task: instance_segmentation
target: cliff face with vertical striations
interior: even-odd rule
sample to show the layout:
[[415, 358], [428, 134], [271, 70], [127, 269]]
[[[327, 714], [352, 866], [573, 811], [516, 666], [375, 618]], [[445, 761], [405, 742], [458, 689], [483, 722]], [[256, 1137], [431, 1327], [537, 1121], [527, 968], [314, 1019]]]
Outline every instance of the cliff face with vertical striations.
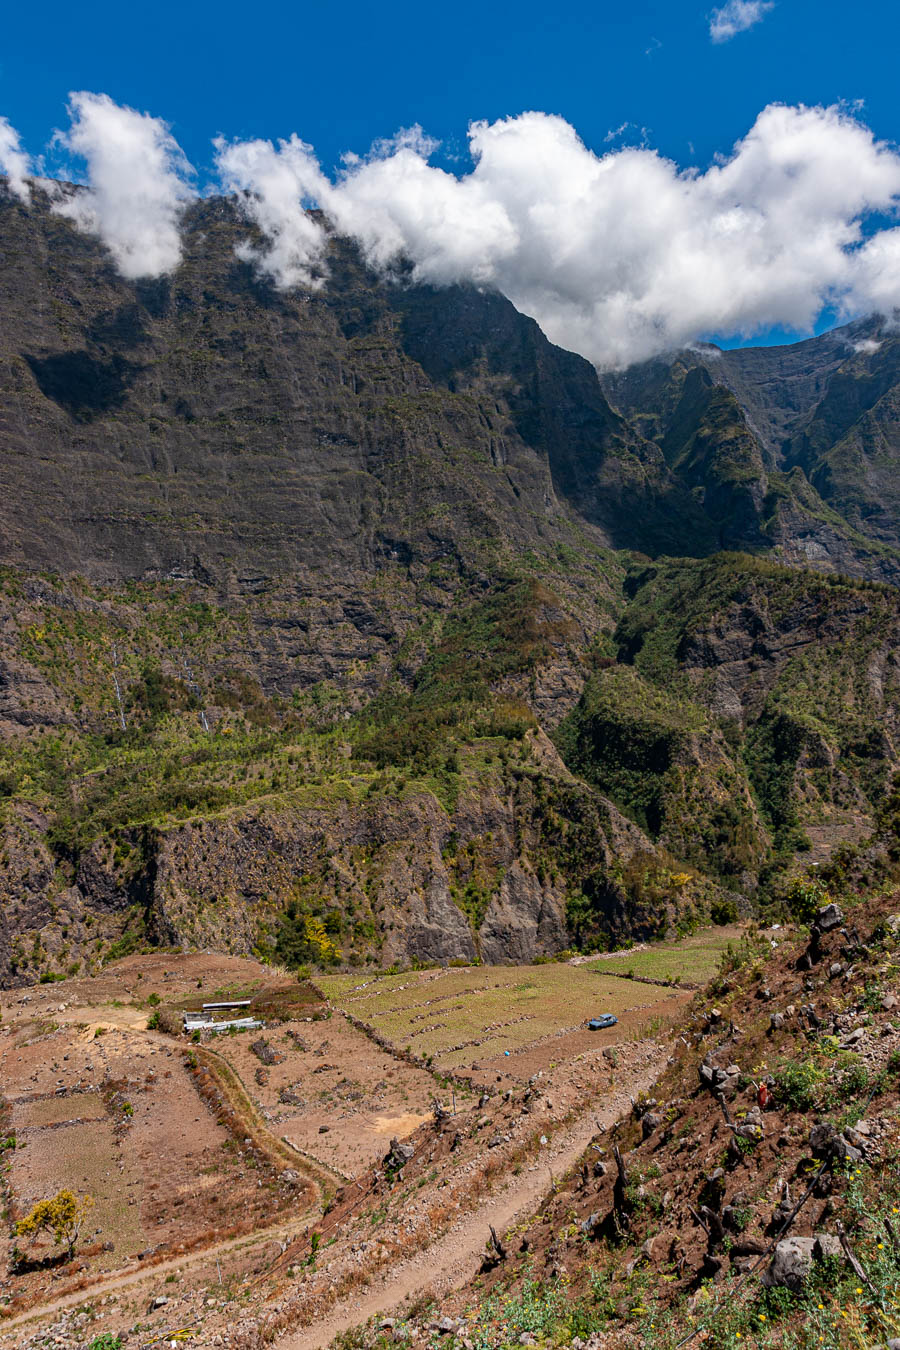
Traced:
[[213, 198], [189, 208], [182, 266], [153, 284], [123, 281], [100, 244], [51, 213], [39, 191], [30, 209], [0, 193], [0, 895], [0, 981], [60, 973], [140, 942], [211, 945], [312, 962], [531, 958], [571, 944], [647, 936], [746, 904], [809, 847], [823, 853], [866, 829], [895, 762], [897, 600], [886, 582], [897, 580], [895, 481], [897, 339], [869, 324], [787, 349], [685, 353], [603, 380], [585, 360], [554, 346], [502, 296], [468, 287], [425, 288], [377, 279], [345, 240], [331, 241], [328, 284], [313, 295], [276, 293], [234, 255], [247, 230], [231, 202]]

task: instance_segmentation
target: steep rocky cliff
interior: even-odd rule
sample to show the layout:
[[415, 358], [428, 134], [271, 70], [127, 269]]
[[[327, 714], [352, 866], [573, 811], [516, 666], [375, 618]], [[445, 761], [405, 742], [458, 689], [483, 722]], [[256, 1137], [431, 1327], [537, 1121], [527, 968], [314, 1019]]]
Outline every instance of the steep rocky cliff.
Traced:
[[817, 338], [782, 347], [728, 350], [704, 345], [603, 377], [604, 388], [614, 404], [642, 433], [662, 446], [668, 462], [699, 493], [719, 528], [719, 545], [771, 549], [781, 562], [898, 583], [897, 445], [900, 377], [900, 340], [895, 329], [876, 318], [857, 322]]
[[[893, 338], [855, 332], [772, 354], [684, 354], [605, 383], [583, 359], [554, 346], [501, 296], [464, 287], [431, 289], [376, 279], [344, 241], [332, 240], [327, 286], [314, 294], [278, 294], [233, 253], [247, 229], [229, 201], [209, 199], [189, 209], [182, 266], [153, 285], [123, 281], [99, 244], [51, 213], [39, 192], [31, 209], [0, 193], [0, 466], [0, 981], [47, 978], [140, 942], [217, 945], [291, 961], [526, 960], [574, 943], [605, 944], [735, 913], [811, 848], [822, 856], [864, 827], [895, 763], [897, 592], [866, 581], [899, 576], [892, 532]], [[795, 568], [713, 555], [724, 547], [770, 554]]]

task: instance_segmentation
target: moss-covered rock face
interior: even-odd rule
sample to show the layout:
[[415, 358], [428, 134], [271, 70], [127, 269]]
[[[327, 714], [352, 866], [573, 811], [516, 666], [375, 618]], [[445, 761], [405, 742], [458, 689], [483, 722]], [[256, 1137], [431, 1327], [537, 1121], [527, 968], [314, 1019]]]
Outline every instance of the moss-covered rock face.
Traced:
[[701, 704], [677, 696], [641, 677], [631, 666], [617, 666], [592, 676], [578, 705], [561, 727], [557, 740], [567, 764], [610, 797], [672, 855], [733, 885], [757, 871], [767, 852], [766, 832], [756, 807], [747, 774], [736, 761], [724, 732]]
[[851, 351], [858, 330], [787, 353], [685, 353], [606, 383], [495, 293], [389, 284], [370, 274], [347, 242], [332, 240], [327, 286], [313, 295], [275, 293], [234, 256], [246, 227], [227, 200], [197, 202], [187, 216], [184, 264], [154, 285], [124, 282], [99, 244], [57, 217], [38, 191], [31, 209], [1, 195], [0, 457], [0, 981], [48, 977], [144, 942], [214, 945], [298, 963], [531, 959], [563, 948], [654, 935], [732, 911], [796, 855], [820, 857], [866, 828], [894, 763], [897, 740], [896, 592], [816, 576], [808, 565], [868, 578], [900, 577], [890, 528], [895, 338]]
[[900, 610], [895, 590], [800, 574], [745, 557], [724, 555], [710, 561], [674, 563], [633, 572], [624, 586], [632, 598], [615, 632], [620, 659], [591, 677], [578, 704], [559, 729], [556, 739], [566, 763], [610, 796], [665, 849], [705, 871], [745, 888], [797, 856], [822, 862], [840, 838], [858, 839], [870, 826], [897, 763], [897, 719], [900, 706]]

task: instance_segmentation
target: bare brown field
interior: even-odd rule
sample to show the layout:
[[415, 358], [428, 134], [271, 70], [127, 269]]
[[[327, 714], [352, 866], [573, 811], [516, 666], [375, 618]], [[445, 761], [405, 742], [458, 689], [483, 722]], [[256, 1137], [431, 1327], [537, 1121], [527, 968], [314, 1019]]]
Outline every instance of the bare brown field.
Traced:
[[258, 1034], [217, 1037], [212, 1045], [235, 1069], [272, 1131], [315, 1159], [351, 1177], [382, 1158], [390, 1136], [406, 1137], [428, 1117], [437, 1089], [433, 1077], [425, 1070], [399, 1062], [336, 1014], [322, 1020], [293, 1022], [271, 1027], [263, 1035], [280, 1061], [265, 1067], [250, 1048]]
[[101, 1120], [106, 1118], [106, 1107], [99, 1093], [92, 1091], [82, 1091], [61, 1096], [41, 1097], [34, 1099], [21, 1099], [13, 1103], [11, 1122], [14, 1130], [21, 1134], [23, 1130], [77, 1120]]
[[[350, 1177], [381, 1161], [392, 1136], [407, 1137], [429, 1118], [437, 1084], [427, 1071], [398, 1061], [321, 1004], [320, 995], [255, 962], [206, 954], [130, 956], [93, 977], [0, 995], [0, 1074], [3, 1135], [15, 1134], [16, 1147], [5, 1153], [7, 1205], [11, 1221], [63, 1187], [94, 1198], [75, 1261], [12, 1273], [9, 1227], [0, 1242], [0, 1316], [81, 1283], [110, 1278], [131, 1265], [219, 1244], [233, 1235], [306, 1215], [312, 1190], [302, 1181], [308, 1160]], [[147, 1030], [147, 1021], [157, 1009], [175, 1011], [208, 1001], [249, 997], [268, 1020], [265, 1031], [215, 1036], [196, 1049], [187, 1038]], [[32, 1263], [56, 1258], [59, 1252], [44, 1241], [24, 1253]], [[264, 1065], [250, 1047], [261, 1035], [272, 1047], [276, 1063]], [[291, 1168], [301, 1176], [299, 1184], [281, 1179]], [[241, 1122], [241, 1099], [252, 1114]]]
[[[210, 997], [230, 983], [284, 984], [257, 963], [169, 957], [130, 958], [118, 976], [110, 970], [95, 979], [4, 994], [0, 1030], [0, 1081], [3, 1093], [4, 1135], [14, 1134], [16, 1147], [5, 1152], [7, 1204], [11, 1220], [26, 1214], [35, 1202], [66, 1187], [95, 1201], [79, 1245], [83, 1254], [74, 1264], [9, 1273], [12, 1245], [8, 1228], [0, 1242], [0, 1304], [13, 1297], [16, 1306], [78, 1278], [107, 1276], [138, 1258], [212, 1242], [235, 1228], [262, 1227], [295, 1210], [304, 1191], [283, 1183], [271, 1165], [224, 1119], [218, 1101], [205, 1098], [187, 1056], [191, 1047], [145, 1031], [154, 1003], [134, 998], [135, 989], [173, 997], [207, 983]], [[60, 1254], [46, 1241], [24, 1251], [31, 1264]]]
[[[23, 1048], [0, 1052], [4, 1089], [13, 1102], [11, 1123], [17, 1137], [8, 1177], [12, 1217], [28, 1212], [35, 1201], [65, 1188], [93, 1196], [95, 1204], [83, 1239], [104, 1245], [88, 1262], [92, 1273], [113, 1271], [146, 1250], [173, 1249], [205, 1232], [211, 1242], [234, 1223], [236, 1215], [261, 1225], [292, 1205], [292, 1194], [269, 1168], [260, 1167], [200, 1098], [182, 1053], [116, 1029], [86, 1043], [83, 1031], [61, 1029]], [[80, 1077], [89, 1072], [97, 1082], [97, 1091], [78, 1091], [47, 1099], [29, 1100], [15, 1092], [58, 1072], [61, 1065]], [[20, 1297], [45, 1276], [37, 1273], [0, 1282]], [[58, 1056], [37, 1065], [38, 1056]], [[86, 1103], [92, 1118], [83, 1122]]]
[[[38, 1346], [2, 1329], [43, 1308], [64, 1315], [68, 1347], [88, 1343], [98, 1326], [161, 1334], [204, 1325], [194, 1343], [228, 1344], [232, 1313], [251, 1305], [264, 1317], [266, 1300], [297, 1289], [294, 1318], [313, 1317], [401, 1256], [411, 1261], [402, 1279], [412, 1292], [427, 1274], [415, 1256], [463, 1222], [453, 1248], [457, 1261], [478, 1260], [480, 1214], [494, 1214], [491, 1196], [504, 1192], [510, 1215], [539, 1194], [542, 1172], [560, 1165], [595, 1127], [596, 1114], [618, 1112], [665, 1051], [658, 1035], [692, 997], [690, 991], [608, 974], [601, 959], [520, 967], [471, 967], [371, 976], [322, 976], [314, 990], [255, 962], [203, 954], [128, 957], [96, 977], [0, 995], [0, 1137], [14, 1132], [16, 1146], [3, 1154], [9, 1219], [65, 1186], [96, 1199], [74, 1262], [27, 1269], [13, 1265], [7, 1228], [0, 1254], [0, 1338], [6, 1346]], [[158, 1008], [161, 1026], [178, 1029], [178, 1010], [228, 998], [249, 998], [266, 1023], [263, 1031], [202, 1036], [201, 1044], [146, 1026]], [[694, 975], [712, 964], [722, 936], [711, 934], [678, 950], [675, 968]], [[412, 1177], [384, 1162], [394, 1137], [414, 1145]], [[597, 1034], [585, 1029], [589, 1016], [615, 1012], [619, 1025]], [[651, 949], [626, 956], [659, 969], [666, 952]], [[315, 1261], [317, 1232], [328, 1255]], [[201, 1339], [215, 1326], [222, 1341]], [[53, 1256], [47, 1244], [30, 1257]]]

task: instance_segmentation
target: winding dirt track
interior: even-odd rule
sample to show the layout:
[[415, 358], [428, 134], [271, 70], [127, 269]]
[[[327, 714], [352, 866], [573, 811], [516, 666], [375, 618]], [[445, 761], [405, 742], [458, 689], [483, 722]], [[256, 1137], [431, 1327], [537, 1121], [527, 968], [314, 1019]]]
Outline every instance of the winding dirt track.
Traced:
[[117, 1274], [99, 1279], [82, 1289], [40, 1305], [0, 1322], [0, 1345], [14, 1329], [32, 1324], [34, 1329], [63, 1312], [85, 1305], [92, 1299], [127, 1290], [142, 1283], [159, 1284], [161, 1277], [172, 1272], [185, 1272], [193, 1267], [244, 1248], [254, 1248], [266, 1242], [287, 1242], [296, 1236], [297, 1230], [320, 1212], [312, 1209], [287, 1223], [283, 1222], [208, 1246], [191, 1253], [183, 1253], [155, 1264], [126, 1268]]
[[[631, 1097], [653, 1085], [665, 1063], [667, 1051], [661, 1048], [639, 1073], [628, 1074], [603, 1104], [595, 1103], [550, 1143], [534, 1164], [487, 1196], [431, 1244], [401, 1262], [355, 1294], [344, 1299], [314, 1325], [285, 1334], [275, 1341], [276, 1350], [324, 1350], [335, 1336], [372, 1318], [398, 1309], [405, 1302], [427, 1292], [437, 1298], [461, 1286], [475, 1274], [485, 1249], [489, 1223], [502, 1233], [532, 1213], [555, 1180], [559, 1179], [575, 1164], [599, 1128], [609, 1126], [630, 1109]], [[149, 1267], [131, 1267], [81, 1290], [0, 1322], [0, 1344], [17, 1328], [41, 1323], [94, 1297], [127, 1290], [176, 1270], [181, 1272], [242, 1247], [254, 1247], [268, 1241], [290, 1241], [317, 1210], [313, 1209], [293, 1218], [191, 1253], [184, 1253]], [[140, 1030], [123, 1020], [108, 1024], [170, 1047], [172, 1042], [156, 1033]], [[245, 1107], [251, 1099], [238, 1080], [240, 1102], [234, 1104]], [[283, 1153], [286, 1147], [274, 1136], [270, 1136], [273, 1153]], [[267, 1128], [253, 1110], [253, 1124], [263, 1136]], [[199, 1347], [210, 1343], [201, 1329], [192, 1343]], [[315, 1183], [328, 1169], [306, 1168]]]
[[539, 1162], [484, 1199], [477, 1209], [463, 1216], [447, 1233], [403, 1262], [359, 1293], [343, 1300], [314, 1325], [284, 1335], [274, 1342], [276, 1350], [322, 1350], [339, 1334], [374, 1317], [387, 1315], [407, 1301], [427, 1292], [438, 1298], [461, 1286], [476, 1273], [484, 1252], [490, 1223], [501, 1233], [532, 1213], [551, 1185], [551, 1177], [557, 1181], [575, 1164], [600, 1126], [609, 1126], [630, 1109], [632, 1095], [649, 1088], [658, 1077], [666, 1061], [667, 1050], [662, 1049], [639, 1076], [631, 1077], [600, 1108], [595, 1106], [555, 1139], [543, 1153]]

